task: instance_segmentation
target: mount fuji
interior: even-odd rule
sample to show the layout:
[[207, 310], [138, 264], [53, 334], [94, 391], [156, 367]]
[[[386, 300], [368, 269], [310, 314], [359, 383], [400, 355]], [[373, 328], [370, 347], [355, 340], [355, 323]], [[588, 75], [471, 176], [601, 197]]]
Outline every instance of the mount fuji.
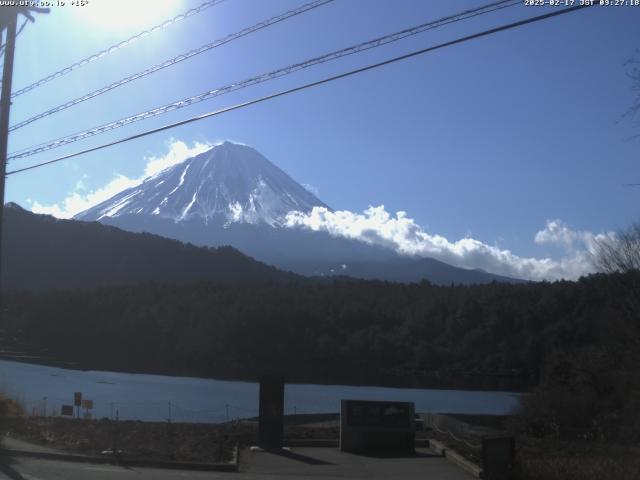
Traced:
[[144, 180], [141, 184], [123, 191], [109, 199], [76, 215], [75, 220], [99, 222], [135, 232], [148, 232], [202, 246], [217, 246], [230, 245], [260, 261], [305, 275], [346, 275], [360, 278], [399, 281], [419, 281], [425, 279], [437, 284], [462, 283], [479, 283], [515, 280], [478, 270], [461, 269], [430, 258], [402, 257], [390, 248], [374, 246], [355, 240], [332, 236], [327, 233], [285, 226], [286, 215], [293, 211], [308, 213], [315, 207], [330, 208], [253, 148], [230, 142], [224, 142], [199, 155], [164, 170]]
[[234, 223], [262, 224], [272, 227], [282, 226], [282, 221], [289, 211], [309, 212], [315, 206], [327, 206], [310, 192], [296, 182], [255, 150], [246, 146], [229, 142], [224, 143], [146, 179], [142, 184], [119, 193], [110, 199], [79, 214], [74, 218], [80, 220], [104, 220], [131, 216], [153, 216], [178, 223], [195, 219], [206, 224], [221, 224], [227, 227]]

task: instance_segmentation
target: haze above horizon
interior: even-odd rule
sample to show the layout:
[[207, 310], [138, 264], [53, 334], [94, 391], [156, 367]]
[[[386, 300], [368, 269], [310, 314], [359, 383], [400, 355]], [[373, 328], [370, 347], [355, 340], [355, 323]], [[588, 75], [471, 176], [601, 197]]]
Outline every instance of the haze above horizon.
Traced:
[[[531, 278], [573, 278], [588, 271], [588, 248], [595, 237], [637, 220], [638, 190], [621, 185], [640, 178], [638, 125], [621, 117], [635, 101], [626, 63], [640, 46], [640, 7], [589, 9], [452, 47], [354, 77], [104, 150], [9, 178], [6, 198], [33, 210], [68, 217], [121, 190], [226, 138], [250, 145], [337, 211], [346, 212], [339, 218], [298, 218], [299, 225], [323, 224], [326, 229], [347, 223], [375, 229], [395, 241], [398, 248], [417, 244], [417, 252], [459, 265], [513, 275], [514, 264], [527, 269]], [[110, 121], [359, 42], [481, 5], [485, 2], [336, 1], [240, 39], [11, 133], [10, 152]], [[154, 64], [305, 3], [288, 0], [264, 1], [228, 0], [14, 100], [11, 124]], [[142, 23], [126, 22], [98, 25], [78, 10], [60, 7], [24, 29], [17, 42], [14, 91], [57, 69], [164, 20], [153, 14]], [[217, 98], [91, 139], [79, 145], [89, 146], [243, 101], [550, 10], [519, 6], [432, 30], [401, 41]], [[12, 162], [11, 167], [24, 166], [81, 148], [76, 145]], [[163, 7], [166, 18], [199, 5], [201, 1], [181, 1]]]

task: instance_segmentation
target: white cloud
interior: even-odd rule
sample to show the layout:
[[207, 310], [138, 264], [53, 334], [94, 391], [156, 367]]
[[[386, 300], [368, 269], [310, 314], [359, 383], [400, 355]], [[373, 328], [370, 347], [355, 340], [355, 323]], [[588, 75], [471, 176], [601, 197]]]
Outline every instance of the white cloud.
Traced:
[[[562, 247], [565, 253], [561, 259], [522, 257], [496, 245], [492, 246], [472, 238], [470, 233], [464, 238], [452, 242], [441, 235], [429, 233], [401, 210], [394, 216], [386, 211], [384, 206], [367, 208], [362, 214], [345, 211], [331, 211], [322, 207], [316, 207], [308, 214], [289, 212], [285, 226], [306, 228], [317, 231], [325, 231], [332, 235], [355, 239], [371, 244], [389, 247], [404, 255], [432, 257], [450, 264], [465, 268], [480, 268], [493, 273], [533, 280], [575, 279], [582, 275], [595, 271], [591, 257], [596, 241], [612, 237], [612, 233], [594, 234], [590, 232], [573, 230], [559, 219], [548, 220], [544, 228], [534, 235], [535, 244], [552, 244]], [[171, 139], [168, 144], [168, 151], [165, 155], [147, 157], [143, 175], [137, 178], [117, 175], [103, 187], [90, 191], [86, 189], [86, 175], [76, 183], [75, 188], [59, 203], [44, 205], [35, 200], [29, 202], [34, 213], [45, 213], [60, 218], [68, 218], [108, 199], [126, 189], [138, 185], [146, 178], [201, 153], [222, 142], [216, 142], [212, 144], [196, 143], [190, 147], [183, 142]], [[313, 192], [318, 190], [306, 183], [304, 187]]]
[[612, 232], [594, 234], [588, 231], [584, 231], [574, 230], [569, 227], [560, 219], [555, 219], [551, 220], [547, 220], [545, 228], [536, 233], [534, 240], [538, 245], [547, 244], [561, 246], [566, 250], [572, 252], [585, 249], [592, 253], [598, 241], [609, 239], [613, 239], [616, 235]]
[[140, 184], [146, 178], [156, 174], [165, 169], [180, 163], [189, 158], [204, 152], [211, 148], [210, 144], [196, 142], [191, 148], [184, 142], [171, 139], [168, 144], [169, 150], [164, 156], [145, 157], [146, 163], [143, 175], [137, 178], [131, 178], [118, 174], [104, 186], [95, 190], [87, 192], [85, 184], [81, 179], [76, 184], [74, 190], [67, 195], [61, 202], [49, 205], [44, 205], [34, 200], [30, 209], [35, 213], [49, 214], [59, 218], [70, 218], [79, 213], [108, 199], [124, 190]]
[[[593, 241], [601, 236], [585, 232], [573, 232], [560, 222], [556, 225], [547, 224], [547, 228], [536, 234], [535, 241], [539, 243], [554, 240], [566, 243], [570, 240], [571, 248], [562, 259], [521, 257], [508, 250], [486, 244], [473, 238], [465, 238], [455, 241], [451, 241], [440, 235], [428, 233], [404, 212], [397, 212], [395, 216], [388, 213], [383, 206], [367, 208], [362, 214], [345, 211], [331, 211], [323, 207], [316, 207], [308, 214], [293, 211], [287, 216], [286, 225], [290, 227], [302, 227], [317, 231], [325, 231], [332, 235], [360, 240], [366, 243], [390, 247], [402, 254], [415, 256], [432, 257], [453, 265], [465, 268], [480, 268], [493, 273], [526, 279], [536, 280], [575, 279], [580, 276], [594, 271], [590, 252], [593, 246]], [[582, 248], [577, 248], [578, 238], [583, 243]]]
[[193, 147], [188, 147], [186, 143], [172, 139], [169, 144], [169, 152], [163, 156], [157, 157], [146, 157], [147, 163], [144, 174], [139, 180], [139, 183], [146, 178], [154, 175], [170, 167], [183, 162], [187, 159], [200, 154], [210, 149], [213, 145], [206, 143], [195, 142]]
[[579, 238], [579, 232], [570, 229], [565, 223], [558, 219], [547, 220], [545, 228], [537, 232], [534, 239], [537, 244], [546, 244], [559, 245], [568, 248], [572, 248], [574, 244]]
[[123, 175], [119, 175], [103, 187], [85, 194], [80, 192], [85, 189], [78, 189], [77, 186], [75, 191], [69, 193], [67, 197], [57, 204], [47, 205], [43, 205], [36, 201], [33, 202], [31, 209], [34, 213], [40, 213], [49, 214], [59, 218], [70, 218], [76, 214], [112, 197], [114, 195], [128, 188], [138, 185], [141, 179], [131, 179]]
[[246, 146], [251, 148], [251, 146], [246, 143], [234, 139], [230, 139], [228, 138], [226, 139], [221, 139], [215, 140], [212, 144], [211, 142], [211, 146], [217, 146], [221, 145], [226, 142], [227, 142], [238, 145]]
[[319, 195], [319, 189], [313, 185], [308, 183], [303, 183], [302, 186], [308, 191], [317, 196]]

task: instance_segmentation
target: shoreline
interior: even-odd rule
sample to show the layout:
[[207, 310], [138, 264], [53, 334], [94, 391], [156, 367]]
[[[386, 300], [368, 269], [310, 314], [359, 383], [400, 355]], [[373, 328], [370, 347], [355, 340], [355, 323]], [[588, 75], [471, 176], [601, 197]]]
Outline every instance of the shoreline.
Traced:
[[[358, 387], [381, 388], [416, 390], [433, 390], [479, 392], [490, 392], [523, 395], [530, 393], [534, 386], [522, 389], [480, 388], [469, 383], [465, 385], [459, 379], [472, 377], [477, 379], [488, 380], [496, 377], [488, 374], [466, 374], [458, 376], [458, 381], [428, 381], [424, 382], [416, 381], [416, 377], [412, 376], [404, 377], [397, 377], [397, 382], [382, 383], [349, 381], [328, 381], [310, 380], [306, 381], [295, 379], [285, 380], [285, 384], [347, 387]], [[192, 374], [168, 373], [153, 371], [145, 371], [141, 369], [115, 369], [91, 367], [68, 361], [58, 360], [52, 360], [20, 352], [26, 355], [19, 357], [7, 356], [0, 353], [0, 361], [7, 362], [82, 372], [125, 374], [141, 375], [227, 382], [237, 382], [253, 384], [260, 383], [258, 378], [216, 376], [217, 377]], [[432, 376], [437, 377], [437, 373]]]

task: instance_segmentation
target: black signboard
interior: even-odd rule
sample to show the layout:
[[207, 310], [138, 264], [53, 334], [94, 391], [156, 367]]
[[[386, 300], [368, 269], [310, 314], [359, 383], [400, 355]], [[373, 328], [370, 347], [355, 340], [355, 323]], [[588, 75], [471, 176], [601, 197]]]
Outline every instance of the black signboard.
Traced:
[[284, 377], [263, 377], [260, 382], [259, 407], [259, 446], [266, 449], [277, 449], [282, 448], [283, 442], [284, 401]]
[[411, 454], [415, 448], [415, 429], [414, 416], [415, 408], [413, 402], [350, 400], [341, 400], [340, 434], [340, 450], [348, 452], [374, 452], [380, 454]]
[[74, 412], [73, 411], [73, 405], [62, 405], [61, 408], [61, 415], [64, 416], [73, 416]]
[[393, 428], [404, 429], [410, 428], [413, 421], [411, 404], [404, 402], [388, 402], [368, 401], [352, 400], [347, 402], [347, 425], [351, 427]]

